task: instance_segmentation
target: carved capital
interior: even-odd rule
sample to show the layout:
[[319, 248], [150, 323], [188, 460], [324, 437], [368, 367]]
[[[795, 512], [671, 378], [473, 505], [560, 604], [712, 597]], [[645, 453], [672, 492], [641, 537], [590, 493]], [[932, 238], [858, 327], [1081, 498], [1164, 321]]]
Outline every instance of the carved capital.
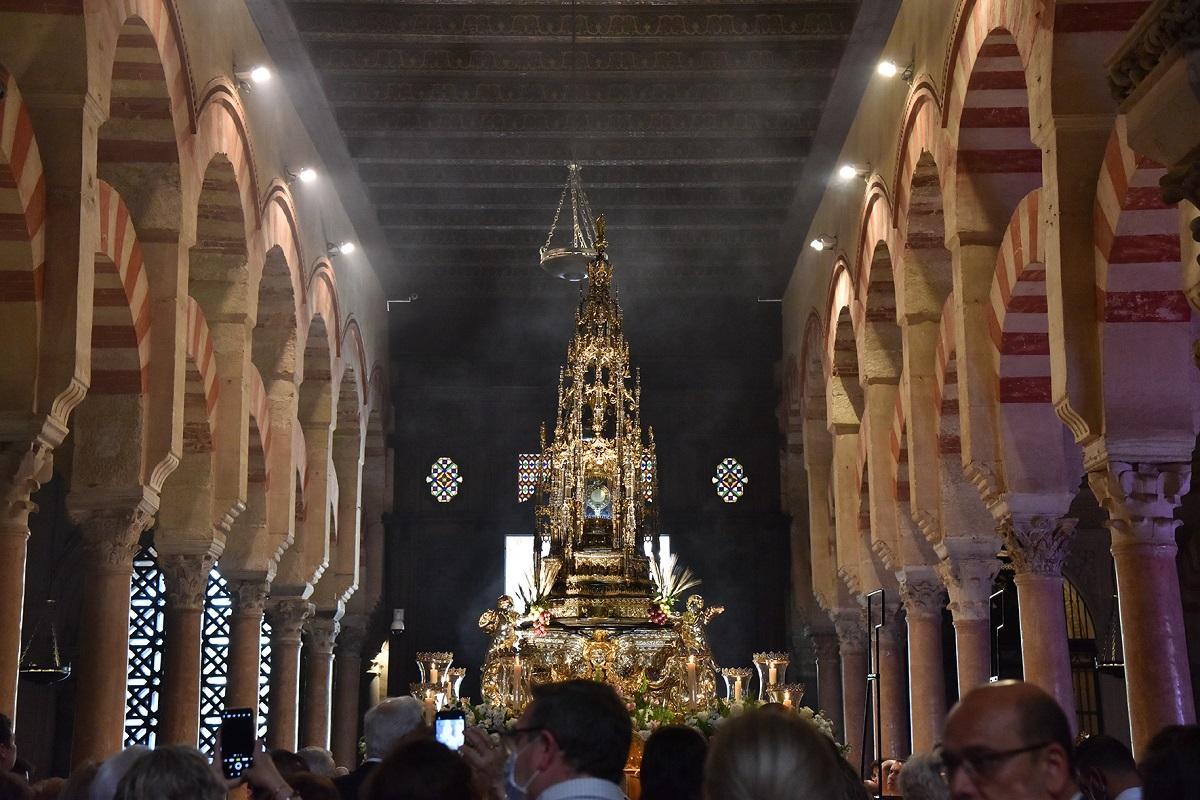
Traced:
[[1069, 551], [1071, 535], [1077, 523], [1076, 519], [1033, 514], [1010, 514], [996, 528], [1004, 541], [1016, 574], [1060, 577]]
[[261, 617], [264, 612], [270, 586], [269, 582], [265, 580], [237, 580], [228, 582], [232, 600], [232, 613], [236, 615]]
[[336, 654], [340, 657], [360, 658], [367, 638], [367, 618], [363, 615], [348, 615], [341, 620], [341, 629], [336, 641]]
[[317, 654], [331, 655], [340, 630], [340, 624], [337, 620], [326, 617], [313, 617], [306, 623], [305, 628], [309, 638], [309, 644]]
[[144, 500], [132, 507], [90, 511], [72, 514], [81, 529], [81, 541], [91, 567], [128, 572], [132, 570], [132, 561], [137, 551], [141, 535], [154, 522], [154, 510]]
[[991, 511], [1001, 502], [1004, 488], [998, 465], [977, 461], [972, 461], [963, 466], [964, 475], [974, 485], [986, 507]]
[[1181, 43], [1191, 42], [1191, 48], [1200, 37], [1200, 0], [1169, 0], [1160, 4], [1153, 14], [1138, 22], [1113, 60], [1109, 72], [1109, 83], [1114, 97], [1120, 102], [1130, 96], [1145, 77], [1151, 73], [1163, 57]]
[[159, 561], [164, 577], [168, 607], [178, 610], [203, 610], [207, 581], [215, 559], [209, 554], [165, 554], [160, 557]]
[[940, 619], [945, 602], [945, 592], [942, 583], [932, 578], [925, 579], [907, 579], [901, 582], [899, 591], [902, 604], [909, 619]]
[[993, 583], [1001, 565], [995, 557], [975, 557], [952, 558], [941, 561], [938, 565], [938, 571], [946, 587], [950, 602], [948, 606], [955, 620], [982, 620], [990, 618], [990, 599]]
[[271, 627], [271, 641], [294, 644], [299, 643], [304, 625], [315, 613], [315, 605], [305, 600], [296, 598], [270, 599], [265, 613], [267, 621]]
[[30, 498], [52, 475], [53, 457], [51, 448], [38, 441], [32, 443], [0, 445], [0, 531], [28, 536], [28, 516], [38, 509]]
[[839, 610], [834, 617], [834, 625], [839, 645], [839, 652], [843, 657], [849, 654], [865, 653], [867, 644], [867, 633], [864, 613], [860, 610], [851, 610]]
[[819, 663], [838, 659], [839, 655], [840, 642], [838, 634], [832, 633], [813, 633], [811, 637], [812, 638], [816, 661]]
[[1149, 464], [1109, 461], [1106, 467], [1088, 473], [1089, 485], [1100, 504], [1110, 516], [1107, 525], [1112, 533], [1114, 549], [1131, 544], [1151, 544], [1175, 547], [1175, 529], [1182, 523], [1174, 518], [1175, 510], [1190, 487], [1191, 465], [1184, 463]]

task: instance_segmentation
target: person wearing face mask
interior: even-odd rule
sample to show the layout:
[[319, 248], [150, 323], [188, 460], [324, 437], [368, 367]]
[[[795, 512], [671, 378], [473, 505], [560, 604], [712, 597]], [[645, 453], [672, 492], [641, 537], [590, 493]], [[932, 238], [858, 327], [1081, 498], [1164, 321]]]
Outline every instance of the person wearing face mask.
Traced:
[[504, 737], [508, 755], [506, 767], [506, 795], [509, 800], [625, 800], [621, 787], [632, 735], [632, 725], [627, 709], [613, 689], [605, 684], [584, 680], [536, 685], [532, 691], [533, 698], [512, 730]]
[[1130, 749], [1116, 738], [1104, 735], [1094, 735], [1087, 738], [1076, 747], [1075, 762], [1080, 789], [1088, 800], [1142, 800], [1142, 781]]

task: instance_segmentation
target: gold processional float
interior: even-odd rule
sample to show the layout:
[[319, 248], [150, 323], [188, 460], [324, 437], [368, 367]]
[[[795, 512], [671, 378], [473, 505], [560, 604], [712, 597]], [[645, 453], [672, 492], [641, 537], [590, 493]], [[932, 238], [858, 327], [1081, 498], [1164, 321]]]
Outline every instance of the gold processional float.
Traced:
[[[726, 701], [759, 700], [798, 706], [804, 686], [784, 683], [789, 657], [781, 652], [753, 654], [760, 689], [754, 698], [748, 694], [751, 669], [716, 667], [705, 632], [708, 624], [725, 610], [692, 593], [679, 611], [675, 609], [683, 594], [699, 583], [690, 571], [677, 568], [672, 557], [650, 558], [659, 533], [657, 510], [657, 460], [653, 430], [642, 436], [640, 373], [630, 373], [629, 346], [622, 329], [622, 313], [612, 291], [612, 268], [607, 255], [603, 216], [596, 220], [595, 256], [587, 268], [587, 287], [576, 314], [575, 329], [559, 379], [557, 416], [550, 442], [542, 425], [540, 457], [534, 468], [535, 533], [533, 539], [534, 570], [516, 598], [504, 595], [479, 619], [479, 627], [493, 638], [480, 677], [485, 703], [519, 715], [533, 685], [582, 677], [611, 684], [625, 699], [681, 715], [716, 707], [720, 673]], [[463, 671], [451, 667], [453, 653], [418, 653], [422, 682], [411, 687], [429, 703], [456, 702]]]

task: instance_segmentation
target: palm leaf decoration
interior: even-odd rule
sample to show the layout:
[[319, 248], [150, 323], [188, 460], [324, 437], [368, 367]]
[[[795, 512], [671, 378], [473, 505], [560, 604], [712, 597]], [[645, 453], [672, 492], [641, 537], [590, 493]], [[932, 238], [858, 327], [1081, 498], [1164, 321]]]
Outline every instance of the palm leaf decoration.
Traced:
[[664, 555], [660, 553], [657, 559], [651, 562], [651, 573], [656, 589], [655, 601], [661, 604], [665, 604], [669, 607], [673, 605], [685, 591], [700, 584], [701, 580], [695, 576], [689, 568], [680, 568], [676, 562], [676, 557], [673, 553]]
[[530, 573], [526, 573], [524, 582], [517, 588], [517, 599], [524, 604], [524, 614], [528, 615], [544, 608], [546, 599], [557, 577], [561, 564], [556, 562], [541, 561], [539, 570]]

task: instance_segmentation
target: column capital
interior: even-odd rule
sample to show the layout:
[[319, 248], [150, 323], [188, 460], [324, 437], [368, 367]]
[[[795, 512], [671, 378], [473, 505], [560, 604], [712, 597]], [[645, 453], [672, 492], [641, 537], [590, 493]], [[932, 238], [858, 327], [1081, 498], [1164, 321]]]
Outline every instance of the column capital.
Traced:
[[30, 444], [12, 443], [0, 447], [0, 532], [28, 536], [28, 516], [38, 509], [29, 497], [52, 477], [53, 453], [51, 448], [36, 440]]
[[264, 613], [270, 586], [269, 580], [261, 579], [234, 579], [228, 581], [232, 602], [232, 613], [236, 615], [261, 617]]
[[938, 570], [949, 595], [949, 608], [955, 621], [966, 620], [990, 620], [990, 597], [994, 580], [1002, 564], [993, 556], [971, 555], [973, 556], [947, 558], [938, 564]]
[[327, 617], [311, 617], [305, 625], [305, 630], [309, 636], [309, 643], [318, 654], [332, 654], [335, 642], [340, 631], [340, 624], [337, 620]]
[[298, 598], [272, 598], [268, 602], [265, 612], [266, 618], [272, 629], [272, 638], [295, 643], [299, 643], [302, 630], [306, 621], [314, 615], [315, 607], [311, 602]]
[[836, 632], [826, 632], [815, 632], [811, 634], [815, 655], [818, 662], [836, 659], [839, 657], [839, 649], [840, 645], [839, 638]]
[[354, 614], [345, 616], [340, 622], [341, 628], [337, 638], [336, 647], [337, 656], [361, 657], [362, 650], [366, 640], [368, 631], [368, 619], [365, 615]]
[[1078, 520], [1071, 518], [1061, 518], [1051, 515], [1014, 513], [1008, 515], [998, 524], [997, 529], [1012, 560], [1016, 575], [1033, 575], [1051, 577], [1061, 577], [1063, 566], [1069, 553], [1070, 541]]
[[141, 535], [153, 524], [155, 509], [144, 499], [131, 506], [87, 509], [69, 506], [71, 518], [80, 526], [81, 541], [90, 563], [104, 568], [127, 571], [132, 568], [132, 561], [138, 549]]
[[941, 582], [932, 576], [916, 578], [906, 578], [900, 584], [899, 594], [908, 619], [940, 619], [945, 602], [945, 590]]
[[1109, 517], [1107, 524], [1113, 536], [1113, 549], [1135, 544], [1148, 544], [1175, 547], [1175, 529], [1182, 523], [1174, 518], [1175, 510], [1190, 487], [1191, 467], [1190, 463], [1137, 463], [1110, 461], [1088, 473], [1089, 486]]
[[842, 656], [854, 653], [865, 653], [867, 645], [867, 634], [864, 611], [857, 609], [841, 609], [834, 613], [834, 625], [839, 646], [839, 651]]
[[203, 610], [208, 578], [215, 560], [210, 554], [169, 553], [160, 555], [159, 565], [164, 575], [168, 607], [177, 610]]

